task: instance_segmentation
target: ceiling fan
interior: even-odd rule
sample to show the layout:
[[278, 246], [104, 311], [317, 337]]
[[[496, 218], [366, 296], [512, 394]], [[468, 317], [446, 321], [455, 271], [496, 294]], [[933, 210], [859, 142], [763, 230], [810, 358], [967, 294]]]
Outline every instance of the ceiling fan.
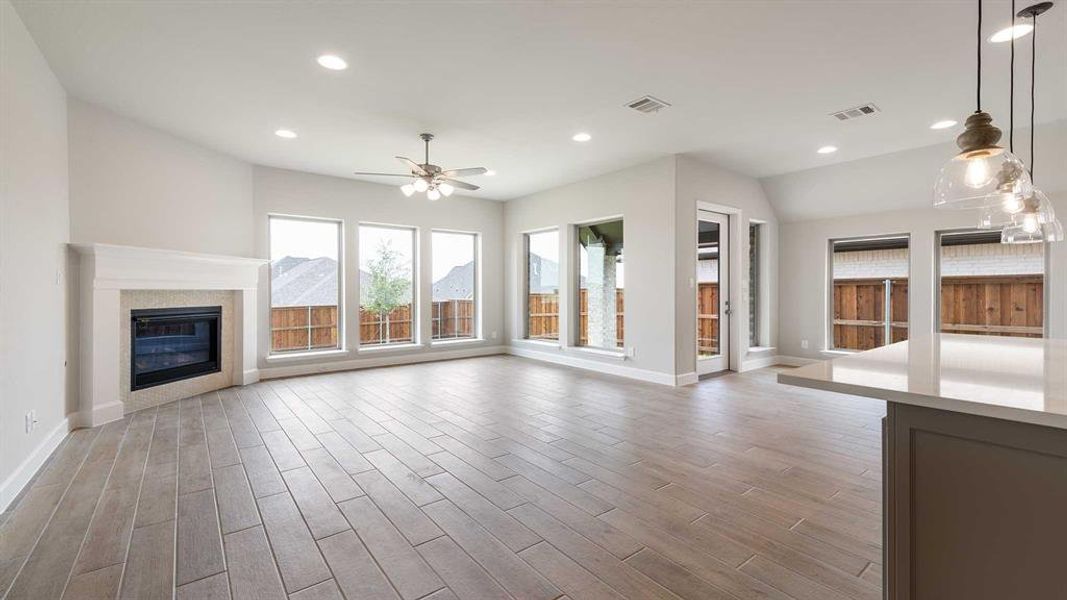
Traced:
[[481, 167], [454, 169], [445, 170], [429, 162], [429, 143], [435, 137], [431, 133], [421, 133], [420, 138], [425, 142], [425, 163], [419, 164], [408, 158], [400, 156], [395, 157], [403, 164], [410, 169], [410, 174], [381, 173], [373, 172], [356, 172], [355, 175], [415, 178], [412, 182], [404, 184], [400, 188], [406, 197], [410, 197], [416, 192], [425, 192], [429, 200], [434, 201], [451, 195], [456, 188], [473, 191], [480, 187], [454, 178], [458, 177], [480, 175], [487, 173], [488, 169]]

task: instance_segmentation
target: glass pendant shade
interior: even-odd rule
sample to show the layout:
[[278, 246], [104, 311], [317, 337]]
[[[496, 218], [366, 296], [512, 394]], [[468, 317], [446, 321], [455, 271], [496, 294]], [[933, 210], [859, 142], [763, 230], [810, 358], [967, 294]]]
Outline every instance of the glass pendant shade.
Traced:
[[1010, 152], [997, 145], [1002, 135], [1001, 131], [993, 125], [991, 116], [987, 112], [977, 111], [966, 119], [964, 131], [955, 139], [960, 152], [946, 163], [940, 172], [934, 190], [934, 206], [938, 208], [955, 209], [981, 209], [1012, 205], [1031, 194], [1032, 182], [1029, 174], [1021, 161]]
[[432, 201], [435, 201], [441, 198], [441, 193], [435, 188], [428, 190], [427, 194], [427, 198]]
[[1001, 148], [988, 148], [977, 151], [963, 152], [953, 158], [942, 168], [935, 186], [934, 206], [938, 208], [955, 209], [977, 209], [1009, 207], [1018, 205], [1032, 190], [1032, 182], [1022, 162], [1011, 153]]
[[440, 192], [446, 197], [451, 196], [454, 191], [454, 187], [447, 183], [440, 183], [437, 187]]
[[1037, 224], [1035, 219], [1024, 219], [1018, 223], [1006, 227], [1002, 230], [1001, 243], [1008, 244], [1021, 244], [1064, 241], [1064, 231], [1061, 223], [1055, 219], [1049, 223]]
[[1051, 203], [1042, 191], [1033, 188], [1032, 194], [1024, 198], [1011, 197], [1004, 200], [1000, 205], [981, 209], [978, 227], [980, 229], [996, 229], [1011, 225], [1022, 220], [1023, 213], [1035, 215], [1039, 223], [1043, 224], [1055, 220], [1055, 215]]
[[418, 192], [426, 192], [429, 188], [429, 184], [425, 179], [419, 178], [414, 181], [413, 184], [414, 190]]
[[1062, 225], [1056, 217], [1053, 206], [1045, 194], [1039, 190], [1035, 190], [1033, 194], [1025, 199], [1023, 210], [1011, 216], [1002, 231], [1002, 243], [1017, 244], [1062, 241], [1063, 237], [1063, 230]]
[[411, 197], [415, 192], [415, 188], [413, 184], [405, 184], [400, 187], [403, 194], [407, 197]]

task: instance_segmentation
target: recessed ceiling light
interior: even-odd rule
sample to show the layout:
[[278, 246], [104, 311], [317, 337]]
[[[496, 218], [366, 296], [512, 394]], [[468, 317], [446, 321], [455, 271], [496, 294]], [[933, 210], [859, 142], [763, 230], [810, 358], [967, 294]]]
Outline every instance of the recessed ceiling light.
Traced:
[[488, 170], [483, 174], [486, 176], [494, 176], [496, 175], [496, 171], [492, 170]]
[[829, 145], [821, 147], [816, 151], [820, 154], [830, 154], [838, 151], [838, 148], [836, 146]]
[[591, 140], [591, 134], [583, 132], [579, 132], [572, 136], [572, 140], [578, 142], [586, 142]]
[[327, 69], [332, 70], [345, 70], [348, 66], [346, 61], [341, 57], [334, 55], [326, 54], [318, 57], [317, 60], [318, 64]]
[[297, 137], [297, 132], [287, 129], [279, 129], [274, 132], [276, 136], [287, 139], [292, 139]]
[[954, 120], [940, 120], [930, 125], [930, 129], [937, 130], [950, 128], [955, 126], [959, 123]]
[[1034, 30], [1032, 25], [1023, 23], [1010, 27], [1005, 28], [998, 31], [989, 38], [989, 41], [995, 43], [1003, 43], [1011, 40], [1020, 38], [1028, 34]]

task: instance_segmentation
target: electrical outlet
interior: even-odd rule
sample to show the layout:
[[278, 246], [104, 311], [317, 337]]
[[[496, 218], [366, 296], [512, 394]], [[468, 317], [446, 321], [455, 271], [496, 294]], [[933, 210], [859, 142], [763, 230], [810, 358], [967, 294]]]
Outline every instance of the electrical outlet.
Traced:
[[31, 410], [25, 414], [25, 432], [30, 433], [34, 431], [37, 427], [38, 421], [35, 410]]
[[635, 349], [632, 345], [626, 349], [626, 356], [630, 358], [634, 358], [635, 356]]
[[498, 332], [495, 330], [491, 332], [491, 339], [497, 339], [498, 335]]
[[800, 343], [802, 349], [808, 349], [809, 345], [809, 344], [808, 340], [804, 339], [803, 338]]

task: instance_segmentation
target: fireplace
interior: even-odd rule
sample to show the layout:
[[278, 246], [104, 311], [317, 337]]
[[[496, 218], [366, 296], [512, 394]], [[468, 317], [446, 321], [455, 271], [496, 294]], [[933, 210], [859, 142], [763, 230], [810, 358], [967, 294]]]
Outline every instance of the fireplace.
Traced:
[[203, 307], [131, 310], [130, 387], [132, 391], [221, 371], [222, 306]]

